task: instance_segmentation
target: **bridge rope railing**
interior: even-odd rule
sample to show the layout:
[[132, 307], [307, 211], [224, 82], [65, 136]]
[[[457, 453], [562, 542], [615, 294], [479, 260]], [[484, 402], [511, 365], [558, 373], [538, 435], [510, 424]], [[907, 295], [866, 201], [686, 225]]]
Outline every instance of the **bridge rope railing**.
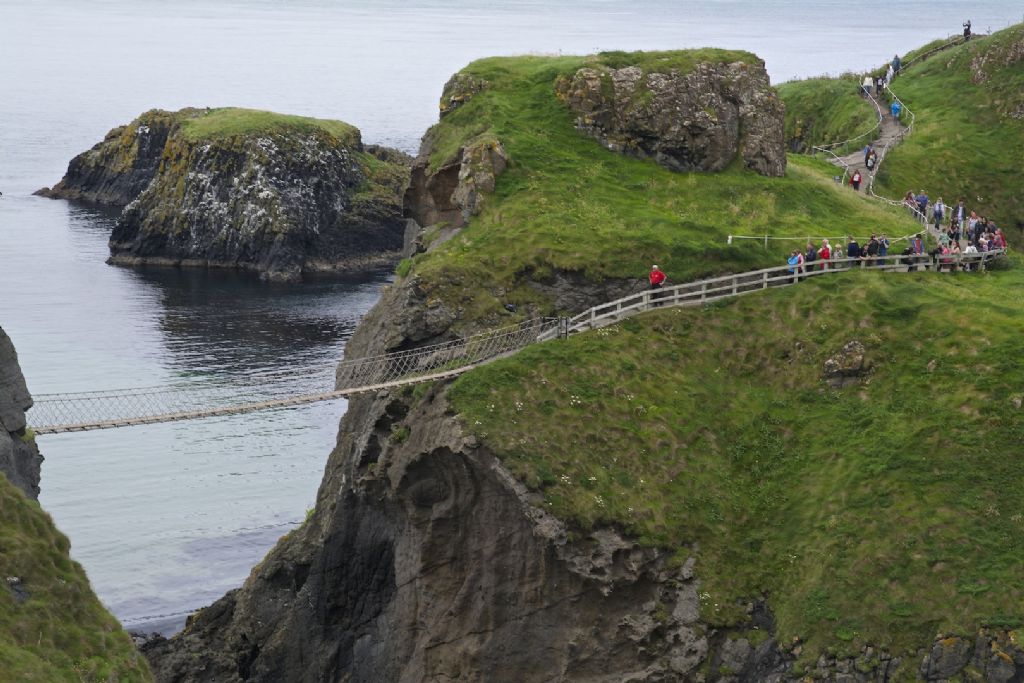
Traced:
[[469, 368], [519, 349], [558, 324], [558, 318], [537, 318], [465, 338], [407, 350], [343, 361], [334, 372], [300, 367], [295, 373], [303, 382], [287, 376], [268, 382], [266, 376], [237, 377], [226, 382], [52, 394], [37, 394], [28, 415], [33, 431], [38, 434], [80, 431], [248, 413], [278, 407], [291, 407], [456, 375]]

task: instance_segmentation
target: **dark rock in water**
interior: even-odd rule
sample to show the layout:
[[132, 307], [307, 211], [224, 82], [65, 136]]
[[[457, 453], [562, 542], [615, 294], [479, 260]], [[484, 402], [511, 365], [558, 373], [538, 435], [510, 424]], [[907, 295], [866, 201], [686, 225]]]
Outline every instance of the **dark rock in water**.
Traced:
[[614, 151], [654, 160], [674, 171], [722, 171], [739, 157], [745, 166], [763, 175], [780, 176], [785, 175], [784, 107], [771, 86], [762, 62], [754, 64], [739, 61], [731, 63], [700, 62], [690, 71], [645, 72], [639, 65], [615, 69], [599, 65], [580, 69], [570, 78], [560, 79], [556, 85], [557, 93], [577, 115], [577, 127]]
[[401, 214], [401, 196], [407, 182], [410, 158], [398, 151], [376, 146], [362, 147], [358, 130], [344, 123], [233, 109], [213, 110], [187, 109], [177, 112], [152, 111], [111, 132], [103, 142], [73, 160], [64, 179], [51, 190], [39, 191], [46, 196], [82, 199], [126, 206], [110, 237], [112, 263], [229, 267], [256, 271], [270, 279], [296, 279], [303, 274], [334, 271], [393, 262], [402, 248], [404, 225]]
[[12, 483], [34, 499], [38, 498], [42, 457], [31, 434], [27, 429], [25, 412], [33, 405], [17, 359], [17, 354], [11, 341], [0, 327], [0, 470]]

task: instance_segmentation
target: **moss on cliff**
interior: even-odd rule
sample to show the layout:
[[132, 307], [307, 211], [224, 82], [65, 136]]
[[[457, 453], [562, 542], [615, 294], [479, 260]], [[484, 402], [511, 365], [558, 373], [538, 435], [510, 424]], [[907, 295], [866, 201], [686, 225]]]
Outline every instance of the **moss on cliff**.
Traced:
[[[653, 163], [613, 153], [575, 130], [572, 113], [555, 95], [555, 81], [589, 64], [609, 57], [529, 57], [484, 59], [471, 64], [463, 71], [489, 85], [448, 113], [428, 134], [433, 169], [453, 161], [460, 148], [482, 139], [501, 140], [511, 161], [484, 209], [459, 236], [433, 252], [417, 259], [412, 271], [431, 295], [452, 302], [471, 320], [502, 309], [504, 301], [523, 303], [536, 297], [523, 285], [526, 279], [543, 279], [560, 271], [579, 273], [593, 280], [644, 277], [652, 262], [661, 265], [675, 282], [707, 274], [782, 263], [788, 250], [803, 245], [774, 241], [767, 250], [748, 242], [727, 243], [727, 235], [818, 236], [862, 235], [878, 230], [903, 236], [916, 228], [904, 215], [833, 184], [831, 168], [802, 158], [791, 164], [785, 178], [768, 178], [736, 167], [719, 174], [674, 173]], [[615, 54], [613, 64], [629, 62], [628, 56]], [[483, 288], [464, 289], [465, 283], [486, 283]], [[652, 58], [642, 53], [635, 58], [644, 63]]]
[[[804, 656], [812, 660], [827, 648], [853, 653], [866, 644], [901, 652], [929, 643], [935, 632], [968, 633], [985, 624], [1024, 623], [1024, 579], [1019, 571], [1019, 547], [1024, 538], [1024, 465], [1018, 457], [1024, 438], [1018, 332], [1024, 304], [1003, 295], [1024, 285], [1024, 269], [977, 275], [852, 273], [698, 309], [660, 311], [570, 339], [537, 346], [460, 377], [450, 394], [467, 427], [525, 482], [540, 492], [550, 511], [584, 529], [608, 525], [625, 529], [642, 543], [671, 549], [696, 544], [704, 618], [716, 626], [745, 623], [747, 601], [765, 598], [778, 620], [778, 642], [805, 641]], [[875, 369], [857, 386], [834, 391], [822, 379], [822, 363], [851, 340], [861, 340]]]
[[151, 680], [147, 664], [118, 623], [103, 607], [92, 592], [83, 568], [68, 557], [69, 543], [35, 502], [28, 499], [0, 474], [0, 580], [6, 581], [0, 588], [0, 676], [5, 681], [37, 681], [41, 683], [92, 681], [118, 681], [122, 683]]

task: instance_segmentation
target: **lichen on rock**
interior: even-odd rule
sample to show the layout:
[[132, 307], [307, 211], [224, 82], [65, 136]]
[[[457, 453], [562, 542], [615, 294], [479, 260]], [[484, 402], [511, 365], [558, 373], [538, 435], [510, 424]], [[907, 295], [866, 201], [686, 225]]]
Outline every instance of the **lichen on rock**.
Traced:
[[577, 128], [613, 151], [651, 159], [674, 171], [723, 171], [739, 157], [746, 167], [763, 175], [783, 176], [786, 168], [783, 106], [772, 88], [763, 64], [738, 61], [729, 63], [700, 62], [688, 71], [673, 68], [665, 72], [649, 71], [635, 65], [613, 68], [599, 63], [579, 69], [570, 77], [560, 78], [555, 85], [557, 94], [575, 112]]

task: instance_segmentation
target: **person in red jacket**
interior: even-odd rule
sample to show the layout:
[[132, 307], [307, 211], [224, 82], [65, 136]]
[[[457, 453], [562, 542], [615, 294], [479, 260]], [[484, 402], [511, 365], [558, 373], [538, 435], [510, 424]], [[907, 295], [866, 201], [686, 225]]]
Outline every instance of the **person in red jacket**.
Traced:
[[660, 289], [663, 285], [666, 279], [665, 273], [661, 270], [660, 270], [658, 265], [653, 265], [649, 275], [650, 287], [652, 289]]
[[820, 268], [820, 270], [827, 270], [827, 261], [832, 257], [828, 239], [823, 239], [819, 250], [818, 251], [818, 260], [822, 261]]
[[[658, 265], [653, 265], [649, 274], [650, 290], [660, 290], [663, 286], [666, 280], [666, 274], [660, 269]], [[653, 302], [657, 299], [658, 295], [652, 295], [651, 298]], [[655, 307], [660, 304], [654, 303]]]

